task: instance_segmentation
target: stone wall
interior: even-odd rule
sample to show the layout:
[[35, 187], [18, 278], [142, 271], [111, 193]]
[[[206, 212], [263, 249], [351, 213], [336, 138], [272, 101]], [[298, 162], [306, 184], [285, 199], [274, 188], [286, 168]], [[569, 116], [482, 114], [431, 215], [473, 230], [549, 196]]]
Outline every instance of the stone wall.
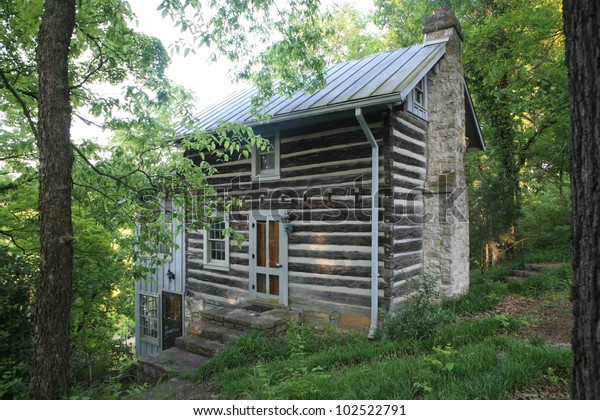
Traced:
[[449, 39], [445, 55], [429, 75], [428, 82], [429, 98], [429, 117], [427, 151], [427, 169], [425, 187], [424, 254], [424, 273], [439, 279], [442, 295], [453, 296], [467, 292], [469, 281], [469, 239], [468, 206], [465, 167], [465, 156], [467, 148], [465, 129], [465, 100], [462, 57], [462, 43], [460, 25], [452, 12], [446, 9], [440, 9], [425, 20], [425, 43], [442, 39]]

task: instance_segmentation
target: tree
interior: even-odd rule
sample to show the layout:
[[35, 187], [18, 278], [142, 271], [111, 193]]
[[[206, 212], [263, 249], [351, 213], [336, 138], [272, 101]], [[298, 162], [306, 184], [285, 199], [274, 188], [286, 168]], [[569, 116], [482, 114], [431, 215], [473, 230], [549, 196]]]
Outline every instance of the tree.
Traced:
[[37, 66], [39, 78], [38, 108], [39, 112], [37, 140], [39, 153], [39, 215], [41, 231], [40, 264], [40, 274], [36, 289], [34, 348], [29, 392], [32, 399], [54, 399], [66, 395], [68, 388], [68, 373], [70, 322], [69, 318], [72, 299], [73, 231], [71, 216], [72, 170], [73, 156], [70, 139], [71, 107], [68, 68], [68, 60], [71, 37], [75, 23], [75, 0], [46, 0], [39, 33], [37, 52]]
[[559, 194], [567, 180], [564, 162], [566, 158], [566, 133], [568, 129], [567, 94], [560, 0], [424, 0], [418, 1], [396, 0], [377, 0], [376, 22], [389, 29], [388, 41], [399, 46], [421, 42], [422, 18], [441, 6], [453, 9], [463, 28], [465, 77], [474, 100], [488, 148], [487, 153], [468, 157], [471, 210], [472, 254], [477, 256], [489, 242], [504, 242], [513, 243], [520, 238], [523, 195], [538, 191], [549, 181], [557, 182]]
[[600, 304], [600, 190], [598, 186], [600, 179], [600, 77], [598, 66], [600, 59], [600, 3], [593, 0], [565, 1], [563, 5], [566, 40], [566, 55], [569, 74], [569, 85], [571, 113], [570, 157], [572, 210], [571, 229], [573, 276], [572, 298], [575, 321], [572, 340], [573, 350], [573, 371], [571, 385], [571, 394], [573, 399], [600, 399]]
[[[224, 127], [215, 135], [195, 134], [178, 143], [164, 140], [177, 138], [177, 125], [193, 128], [190, 94], [170, 83], [163, 73], [169, 61], [165, 48], [157, 39], [136, 32], [129, 27], [134, 17], [125, 0], [97, 0], [86, 2], [48, 0], [6, 1], [0, 9], [0, 100], [0, 142], [7, 153], [1, 157], [0, 188], [0, 235], [13, 252], [37, 254], [28, 243], [38, 232], [26, 234], [27, 222], [35, 214], [31, 208], [16, 212], [18, 205], [28, 207], [22, 200], [4, 205], [5, 199], [24, 191], [39, 173], [40, 277], [35, 290], [36, 302], [35, 348], [30, 391], [32, 398], [57, 398], [65, 395], [68, 388], [69, 336], [94, 324], [84, 321], [103, 305], [77, 305], [71, 325], [69, 321], [74, 292], [78, 303], [90, 297], [109, 296], [114, 285], [98, 276], [90, 276], [83, 267], [106, 267], [99, 256], [84, 255], [86, 248], [77, 242], [94, 235], [89, 219], [94, 216], [101, 232], [117, 229], [130, 232], [140, 189], [159, 194], [171, 191], [203, 190], [209, 165], [194, 166], [181, 152], [186, 148], [219, 152], [221, 160], [232, 154], [249, 153], [251, 130], [230, 126]], [[288, 94], [300, 88], [318, 86], [323, 80], [324, 60], [320, 53], [323, 28], [318, 15], [319, 0], [292, 0], [283, 6], [272, 1], [250, 2], [161, 0], [158, 8], [183, 31], [193, 34], [191, 43], [174, 46], [186, 54], [199, 47], [208, 46], [237, 63], [235, 78], [255, 81], [265, 98], [277, 90]], [[89, 139], [73, 142], [69, 138], [71, 115], [116, 133], [114, 142], [107, 148], [98, 147]], [[100, 94], [90, 87], [95, 83], [120, 85], [123, 92], [116, 95]], [[72, 208], [77, 208], [80, 225], [86, 232], [72, 230]], [[94, 288], [86, 287], [86, 281], [98, 278], [105, 283]], [[109, 257], [113, 263], [124, 257], [122, 250]], [[122, 262], [125, 272], [130, 272], [131, 260]], [[231, 132], [236, 133], [236, 142], [224, 139]], [[119, 246], [116, 242], [102, 248], [108, 250]], [[121, 241], [131, 247], [131, 238]], [[76, 268], [73, 281], [73, 260]]]

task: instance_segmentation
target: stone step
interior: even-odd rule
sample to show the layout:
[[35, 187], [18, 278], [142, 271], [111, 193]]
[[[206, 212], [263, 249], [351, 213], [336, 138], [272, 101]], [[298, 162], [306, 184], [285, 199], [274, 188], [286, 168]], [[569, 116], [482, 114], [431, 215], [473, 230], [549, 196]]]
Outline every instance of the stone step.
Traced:
[[147, 379], [154, 380], [158, 380], [167, 376], [176, 376], [189, 371], [194, 370], [200, 365], [207, 361], [208, 357], [188, 352], [176, 347], [174, 347], [155, 354], [144, 357], [139, 360], [140, 366], [140, 373]]
[[516, 282], [522, 281], [527, 277], [517, 276], [508, 276], [503, 279], [504, 284], [505, 283]]
[[299, 313], [280, 308], [274, 308], [265, 312], [257, 312], [244, 309], [244, 307], [234, 306], [223, 306], [203, 310], [200, 317], [207, 322], [240, 331], [258, 330], [267, 335], [270, 335], [284, 331], [287, 327], [287, 323], [290, 319], [295, 322], [299, 322]]
[[244, 332], [240, 330], [228, 328], [224, 326], [205, 321], [200, 321], [190, 325], [187, 330], [189, 335], [196, 336], [223, 343], [227, 343], [244, 335]]
[[555, 268], [564, 265], [564, 263], [528, 263], [524, 264], [524, 270], [535, 271], [540, 271], [545, 268]]
[[514, 270], [513, 273], [514, 276], [521, 277], [528, 277], [539, 274], [539, 271], [523, 270]]
[[185, 336], [177, 337], [175, 341], [176, 347], [182, 350], [199, 355], [207, 357], [210, 357], [225, 347], [225, 344], [202, 337], [191, 335], [187, 335]]

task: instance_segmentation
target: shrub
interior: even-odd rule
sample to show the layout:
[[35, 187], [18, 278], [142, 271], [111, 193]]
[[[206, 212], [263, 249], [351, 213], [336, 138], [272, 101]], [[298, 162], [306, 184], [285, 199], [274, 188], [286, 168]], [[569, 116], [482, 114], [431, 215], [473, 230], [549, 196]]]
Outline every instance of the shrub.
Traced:
[[403, 304], [402, 308], [388, 312], [384, 320], [380, 334], [384, 340], [415, 339], [420, 340], [434, 335], [439, 329], [442, 326], [451, 320], [453, 316], [451, 312], [443, 308], [438, 302], [437, 282], [432, 278], [425, 276], [418, 280], [419, 283], [417, 291], [413, 297]]

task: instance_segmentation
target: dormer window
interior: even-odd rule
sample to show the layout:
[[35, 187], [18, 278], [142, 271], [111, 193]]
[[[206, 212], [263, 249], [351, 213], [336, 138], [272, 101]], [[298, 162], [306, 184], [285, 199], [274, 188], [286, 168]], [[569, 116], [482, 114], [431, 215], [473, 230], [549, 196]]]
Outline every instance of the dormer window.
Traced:
[[407, 100], [408, 104], [408, 111], [421, 119], [428, 120], [427, 103], [427, 79], [428, 78], [424, 77], [417, 83], [411, 92], [408, 96]]

